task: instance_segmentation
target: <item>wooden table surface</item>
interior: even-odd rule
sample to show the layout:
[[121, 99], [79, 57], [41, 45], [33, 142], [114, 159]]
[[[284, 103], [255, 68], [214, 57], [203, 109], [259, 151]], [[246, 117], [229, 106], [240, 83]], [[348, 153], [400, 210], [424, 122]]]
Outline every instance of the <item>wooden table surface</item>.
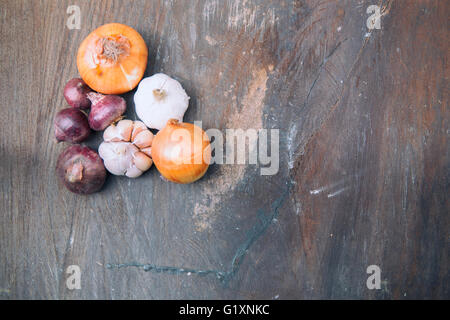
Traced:
[[[333, 1], [182, 0], [160, 1], [2, 0], [0, 4], [0, 98], [2, 109], [0, 136], [0, 299], [83, 299], [240, 298], [244, 299], [351, 298], [376, 299], [449, 298], [449, 237], [448, 58], [450, 1], [415, 0]], [[155, 168], [136, 180], [110, 175], [102, 192], [87, 197], [70, 193], [58, 183], [54, 173], [57, 156], [68, 145], [55, 143], [52, 122], [57, 111], [67, 106], [62, 94], [66, 81], [78, 75], [75, 58], [79, 44], [93, 29], [107, 22], [121, 22], [136, 28], [145, 38], [150, 51], [146, 77], [160, 71], [179, 79], [191, 98], [185, 121], [203, 120], [203, 128], [280, 129], [280, 166], [277, 175], [260, 175], [260, 165], [212, 165], [203, 179], [191, 185], [179, 185], [163, 181]], [[69, 290], [66, 285], [68, 266], [77, 264], [81, 270], [81, 289]], [[367, 29], [368, 7], [374, 3], [381, 8], [381, 29]], [[81, 29], [66, 28], [69, 4], [81, 8]], [[381, 288], [369, 290], [366, 284], [370, 264], [381, 268]], [[124, 95], [128, 104], [127, 117], [135, 119], [133, 92]], [[101, 140], [100, 132], [86, 143], [96, 149]]]

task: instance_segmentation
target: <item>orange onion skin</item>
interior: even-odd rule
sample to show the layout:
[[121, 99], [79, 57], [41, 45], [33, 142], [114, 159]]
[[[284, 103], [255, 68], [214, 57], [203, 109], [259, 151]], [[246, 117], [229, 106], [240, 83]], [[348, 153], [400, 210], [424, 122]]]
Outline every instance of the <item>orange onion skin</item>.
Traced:
[[209, 138], [203, 130], [197, 126], [189, 123], [181, 123], [172, 118], [163, 129], [157, 133], [152, 143], [152, 158], [156, 167], [163, 177], [170, 181], [181, 184], [191, 183], [201, 178], [207, 172], [211, 158], [211, 148]]
[[[104, 94], [122, 94], [135, 88], [143, 77], [147, 65], [148, 53], [148, 49], [144, 39], [136, 30], [129, 26], [119, 23], [109, 23], [99, 27], [90, 33], [83, 41], [79, 47], [76, 60], [79, 73], [84, 82], [92, 89], [97, 92]], [[103, 40], [107, 40], [114, 45], [116, 53], [114, 60], [107, 53], [112, 50], [106, 50]]]

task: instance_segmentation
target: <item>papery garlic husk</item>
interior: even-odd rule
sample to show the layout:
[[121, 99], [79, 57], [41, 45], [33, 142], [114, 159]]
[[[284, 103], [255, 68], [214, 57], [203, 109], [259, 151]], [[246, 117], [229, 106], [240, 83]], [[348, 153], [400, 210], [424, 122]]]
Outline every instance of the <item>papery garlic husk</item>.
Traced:
[[129, 142], [124, 142], [121, 141], [117, 142], [104, 142], [100, 144], [99, 149], [99, 154], [102, 159], [107, 170], [111, 173], [115, 175], [125, 175], [133, 177], [136, 177], [142, 174], [142, 171], [136, 170], [136, 166], [134, 162], [134, 154], [139, 152], [138, 148]]
[[178, 81], [161, 72], [150, 77], [144, 78], [140, 83], [134, 96], [134, 100], [138, 117], [144, 122], [147, 127], [160, 130], [164, 127], [169, 119], [176, 119], [180, 122], [183, 122], [183, 117], [188, 107], [189, 97]]
[[141, 132], [137, 134], [133, 140], [133, 144], [135, 144], [138, 148], [142, 149], [143, 148], [150, 147], [152, 143], [154, 135], [148, 130], [144, 130], [146, 131], [141, 131]]
[[147, 126], [142, 122], [140, 121], [134, 121], [134, 123], [131, 138], [134, 141], [136, 137], [136, 135], [140, 133], [142, 131], [148, 130]]
[[105, 141], [130, 141], [131, 135], [133, 130], [134, 124], [132, 120], [122, 120], [117, 123], [118, 124], [113, 124], [106, 128], [103, 134], [103, 137]]
[[149, 152], [153, 139], [153, 135], [141, 121], [122, 120], [114, 124], [110, 125], [104, 132], [103, 136], [104, 140], [99, 147], [99, 154], [102, 159], [107, 170], [114, 175], [124, 175], [131, 178], [135, 178], [141, 175], [151, 167], [153, 163]]

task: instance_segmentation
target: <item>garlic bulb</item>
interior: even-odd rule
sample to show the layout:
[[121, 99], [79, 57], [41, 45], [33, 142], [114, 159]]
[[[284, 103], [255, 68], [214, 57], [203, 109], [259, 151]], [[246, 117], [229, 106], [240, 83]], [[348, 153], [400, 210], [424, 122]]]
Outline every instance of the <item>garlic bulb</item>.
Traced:
[[137, 177], [150, 168], [153, 163], [151, 156], [151, 146], [154, 135], [147, 129], [144, 123], [138, 121], [126, 120], [122, 120], [115, 124], [110, 125], [104, 132], [103, 136], [104, 140], [99, 147], [99, 154], [102, 159], [107, 170], [114, 175], [125, 175], [131, 178]]
[[184, 114], [188, 107], [189, 97], [178, 81], [162, 73], [158, 73], [150, 77], [144, 78], [140, 83], [134, 96], [134, 100], [138, 117], [144, 122], [147, 127], [160, 130], [164, 127], [169, 119], [175, 119], [182, 123]]

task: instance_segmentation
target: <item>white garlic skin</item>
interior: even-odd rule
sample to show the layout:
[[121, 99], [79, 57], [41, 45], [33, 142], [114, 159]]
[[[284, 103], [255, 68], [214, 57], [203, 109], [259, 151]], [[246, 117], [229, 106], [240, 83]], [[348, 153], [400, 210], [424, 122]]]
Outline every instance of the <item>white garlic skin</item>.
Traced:
[[137, 169], [134, 163], [134, 154], [140, 151], [136, 146], [129, 142], [118, 141], [120, 142], [104, 142], [100, 144], [99, 149], [99, 154], [102, 159], [107, 170], [111, 173], [115, 175], [126, 175], [130, 177], [136, 177], [142, 174], [142, 170], [135, 170]]
[[99, 147], [99, 154], [102, 159], [107, 170], [114, 175], [124, 175], [131, 178], [136, 178], [151, 167], [153, 163], [150, 152], [152, 141], [154, 136], [147, 128], [144, 123], [139, 121], [121, 120], [118, 122], [110, 125], [104, 132], [103, 136], [104, 140]]
[[116, 124], [112, 124], [108, 127], [106, 129], [103, 134], [103, 137], [104, 141], [115, 141], [113, 142], [122, 141], [130, 141], [131, 135], [132, 135], [133, 127], [134, 124], [132, 120], [121, 120]]
[[[144, 78], [140, 83], [134, 96], [134, 100], [136, 109], [136, 113], [140, 119], [144, 122], [147, 127], [159, 130], [165, 127], [168, 120], [176, 118], [179, 122], [183, 122], [183, 117], [188, 107], [189, 101], [189, 97], [178, 81], [162, 73], [158, 73], [150, 77]], [[155, 90], [161, 94], [155, 94]]]

